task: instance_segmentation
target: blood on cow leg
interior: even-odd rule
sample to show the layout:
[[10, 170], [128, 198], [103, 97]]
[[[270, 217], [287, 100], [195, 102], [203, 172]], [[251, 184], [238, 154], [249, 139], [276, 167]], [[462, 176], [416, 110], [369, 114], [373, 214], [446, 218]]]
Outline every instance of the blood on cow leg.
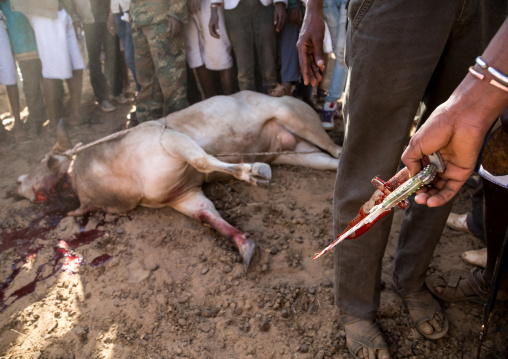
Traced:
[[249, 239], [247, 234], [240, 231], [228, 223], [220, 217], [213, 216], [213, 214], [207, 211], [198, 211], [197, 215], [197, 219], [202, 223], [210, 226], [225, 236], [231, 243], [237, 247], [243, 259], [244, 267], [244, 271], [247, 272], [253, 255], [257, 249], [257, 245], [253, 240]]
[[202, 223], [211, 227], [220, 233], [230, 241], [233, 245], [237, 247], [242, 257], [244, 265], [244, 271], [247, 272], [253, 256], [256, 252], [257, 246], [255, 242], [247, 237], [248, 235], [238, 230], [223, 219], [215, 208], [212, 202], [204, 195], [202, 191], [198, 191], [187, 196], [182, 200], [177, 203], [169, 204], [176, 210], [186, 215], [196, 219]]

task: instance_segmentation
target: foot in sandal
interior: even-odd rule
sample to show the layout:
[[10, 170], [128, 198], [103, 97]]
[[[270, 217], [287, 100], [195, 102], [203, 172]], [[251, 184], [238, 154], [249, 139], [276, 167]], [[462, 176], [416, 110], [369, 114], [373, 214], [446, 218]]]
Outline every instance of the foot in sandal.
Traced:
[[390, 357], [388, 350], [388, 347], [380, 330], [377, 324], [369, 320], [364, 320], [355, 318], [349, 315], [343, 315], [341, 319], [345, 329], [347, 346], [351, 354], [354, 358], [369, 359], [389, 359]]
[[419, 333], [430, 339], [438, 339], [447, 334], [449, 327], [448, 321], [444, 314], [442, 309], [438, 302], [424, 286], [420, 291], [409, 294], [403, 292], [394, 280], [392, 283], [394, 289], [402, 298], [409, 312], [411, 318]]

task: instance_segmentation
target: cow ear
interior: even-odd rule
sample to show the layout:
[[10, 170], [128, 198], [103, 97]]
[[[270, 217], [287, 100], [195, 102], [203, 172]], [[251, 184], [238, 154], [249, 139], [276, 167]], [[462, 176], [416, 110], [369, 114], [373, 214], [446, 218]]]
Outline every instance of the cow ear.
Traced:
[[63, 119], [60, 119], [60, 120], [57, 127], [57, 144], [54, 146], [59, 150], [63, 152], [72, 148], [72, 144], [70, 140], [69, 136], [66, 130]]

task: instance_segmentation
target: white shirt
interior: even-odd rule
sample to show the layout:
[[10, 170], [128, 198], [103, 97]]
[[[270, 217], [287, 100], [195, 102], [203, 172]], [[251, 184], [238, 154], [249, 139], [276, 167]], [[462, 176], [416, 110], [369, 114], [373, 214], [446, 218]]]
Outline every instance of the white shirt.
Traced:
[[[226, 10], [230, 10], [236, 8], [236, 7], [240, 1], [241, 0], [212, 0], [212, 4], [214, 3], [224, 5], [224, 9]], [[288, 0], [274, 0], [276, 1], [270, 0], [260, 0], [261, 3], [265, 6], [270, 5], [275, 2], [276, 3], [280, 2], [284, 3], [287, 7]]]
[[123, 11], [124, 12], [128, 11], [130, 8], [130, 6], [131, 0], [111, 0], [111, 5], [110, 5], [112, 13], [114, 14], [119, 13]]

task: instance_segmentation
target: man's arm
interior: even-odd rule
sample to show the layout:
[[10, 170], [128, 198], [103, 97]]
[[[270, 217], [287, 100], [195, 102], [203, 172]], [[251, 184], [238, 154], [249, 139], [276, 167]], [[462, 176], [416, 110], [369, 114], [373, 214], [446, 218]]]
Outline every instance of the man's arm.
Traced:
[[287, 4], [288, 0], [275, 0], [274, 5], [274, 23], [277, 32], [280, 32], [283, 28], [286, 22], [286, 12]]
[[175, 37], [180, 35], [183, 31], [183, 24], [187, 22], [188, 12], [188, 7], [187, 0], [179, 0], [175, 1], [171, 1], [169, 6], [168, 17], [169, 15], [168, 27], [168, 31], [171, 37]]
[[214, 0], [211, 4], [211, 10], [209, 24], [209, 31], [211, 36], [218, 39], [220, 38], [219, 20], [218, 9], [220, 7], [224, 4], [221, 0]]
[[[434, 111], [426, 122], [413, 137], [403, 155], [402, 160], [413, 175], [420, 170], [420, 160], [424, 154], [430, 154], [439, 150], [446, 164], [446, 171], [439, 175], [439, 179], [430, 190], [422, 189], [415, 199], [417, 203], [426, 204], [430, 207], [443, 205], [453, 197], [473, 172], [485, 136], [492, 124], [508, 107], [508, 83], [504, 83], [490, 73], [488, 67], [494, 68], [503, 74], [508, 76], [508, 20], [507, 18], [480, 58], [487, 64], [487, 69], [476, 64], [470, 71], [448, 100]], [[495, 84], [500, 84], [504, 89]]]
[[320, 71], [324, 72], [325, 68], [324, 63], [324, 59], [323, 43], [325, 27], [323, 13], [323, 0], [309, 0], [307, 4], [307, 8], [297, 45], [299, 56], [299, 61], [304, 83], [307, 84], [311, 83], [315, 87], [322, 79]]

